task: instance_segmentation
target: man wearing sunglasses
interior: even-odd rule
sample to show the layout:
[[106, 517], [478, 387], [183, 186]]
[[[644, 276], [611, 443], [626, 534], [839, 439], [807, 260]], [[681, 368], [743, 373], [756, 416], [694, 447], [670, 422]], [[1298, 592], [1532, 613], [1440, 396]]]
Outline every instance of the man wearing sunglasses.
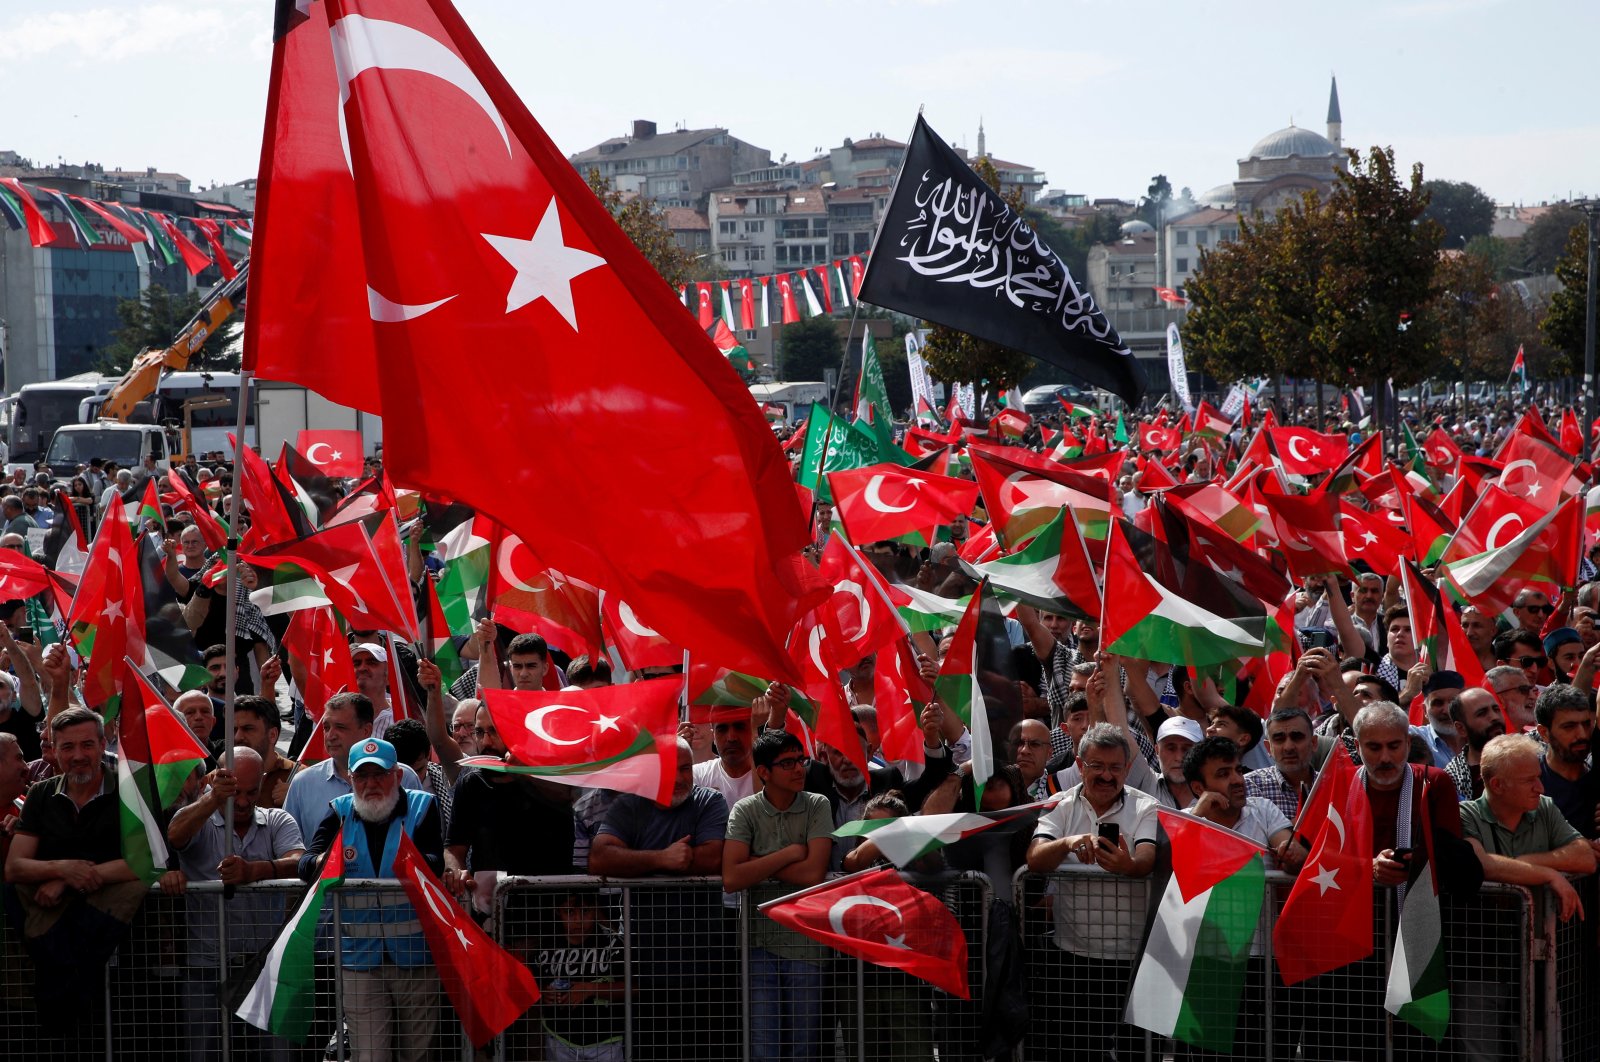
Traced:
[[1523, 589], [1516, 596], [1512, 605], [1512, 611], [1519, 626], [1535, 632], [1543, 628], [1547, 619], [1555, 609], [1545, 594], [1535, 590]]
[[1503, 664], [1487, 670], [1485, 677], [1485, 687], [1492, 690], [1510, 718], [1513, 732], [1523, 732], [1536, 723], [1532, 700], [1536, 689], [1520, 666]]
[[1529, 683], [1535, 687], [1535, 698], [1538, 686], [1549, 681], [1547, 673], [1548, 659], [1544, 651], [1542, 641], [1533, 630], [1526, 628], [1516, 628], [1495, 639], [1497, 661], [1521, 668]]

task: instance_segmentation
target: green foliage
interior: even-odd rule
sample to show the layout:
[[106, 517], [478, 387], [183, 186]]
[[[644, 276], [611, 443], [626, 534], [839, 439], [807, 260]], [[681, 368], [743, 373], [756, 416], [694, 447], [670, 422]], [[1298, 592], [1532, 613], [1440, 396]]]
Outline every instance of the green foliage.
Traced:
[[1169, 179], [1165, 175], [1159, 174], [1153, 177], [1146, 196], [1139, 207], [1138, 217], [1154, 227], [1159, 227], [1163, 212], [1174, 197]]
[[783, 378], [792, 381], [824, 381], [826, 370], [838, 371], [842, 362], [844, 350], [840, 335], [832, 319], [824, 314], [783, 326], [780, 339]]
[[1557, 204], [1534, 220], [1520, 239], [1521, 267], [1529, 273], [1536, 275], [1552, 273], [1564, 253], [1573, 229], [1583, 230], [1581, 216], [1561, 204]]
[[1480, 236], [1469, 240], [1465, 246], [1465, 253], [1480, 260], [1496, 280], [1504, 281], [1514, 280], [1523, 275], [1519, 270], [1519, 248], [1516, 241], [1492, 236]]
[[[923, 351], [929, 372], [935, 378], [949, 383], [978, 382], [1002, 389], [1016, 383], [1033, 367], [1033, 359], [1025, 353], [939, 325], [934, 325]], [[972, 167], [978, 176], [998, 192], [1000, 184], [997, 172], [988, 157], [979, 157]], [[1014, 193], [1005, 200], [1020, 215], [1025, 208], [1019, 193]]]
[[[120, 300], [116, 310], [123, 325], [112, 333], [114, 339], [102, 349], [96, 370], [114, 376], [125, 373], [136, 356], [146, 349], [164, 349], [174, 342], [179, 333], [200, 310], [202, 301], [198, 292], [171, 293], [159, 284], [152, 284], [138, 298]], [[212, 334], [198, 352], [190, 358], [189, 368], [196, 370], [237, 370], [239, 363], [238, 355], [225, 356], [223, 352], [234, 331], [225, 323]]]
[[716, 279], [722, 271], [714, 265], [700, 266], [692, 255], [678, 244], [672, 231], [667, 227], [664, 214], [654, 203], [640, 196], [625, 199], [597, 169], [590, 169], [586, 177], [589, 186], [629, 238], [673, 290], [693, 281]]
[[1460, 250], [1469, 240], [1490, 235], [1493, 226], [1495, 205], [1492, 198], [1471, 183], [1442, 180], [1428, 180], [1422, 186], [1429, 198], [1423, 217], [1436, 222], [1443, 228], [1441, 246]]
[[1396, 176], [1392, 151], [1375, 147], [1365, 158], [1351, 151], [1349, 171], [1340, 175], [1326, 204], [1309, 192], [1300, 204], [1269, 218], [1241, 219], [1240, 239], [1201, 256], [1199, 271], [1186, 287], [1192, 304], [1184, 335], [1192, 366], [1223, 380], [1286, 372], [1348, 386], [1392, 377], [1399, 388], [1422, 380], [1439, 357], [1439, 317], [1427, 311], [1439, 292], [1435, 277], [1441, 227], [1421, 218], [1427, 203], [1419, 164], [1404, 183]]
[[1584, 350], [1586, 323], [1588, 237], [1586, 227], [1580, 224], [1570, 230], [1562, 256], [1553, 269], [1563, 287], [1552, 295], [1548, 312], [1542, 324], [1542, 332], [1549, 344], [1571, 355], [1575, 364]]

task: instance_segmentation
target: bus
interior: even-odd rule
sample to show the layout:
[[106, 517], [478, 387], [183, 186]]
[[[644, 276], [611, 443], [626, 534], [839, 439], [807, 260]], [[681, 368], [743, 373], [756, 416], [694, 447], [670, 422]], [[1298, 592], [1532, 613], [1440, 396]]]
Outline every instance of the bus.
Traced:
[[18, 465], [31, 470], [35, 462], [43, 458], [58, 427], [80, 421], [80, 406], [86, 400], [104, 396], [117, 382], [118, 378], [98, 373], [82, 373], [59, 380], [26, 384], [15, 393], [0, 399], [0, 431], [7, 448], [7, 471]]

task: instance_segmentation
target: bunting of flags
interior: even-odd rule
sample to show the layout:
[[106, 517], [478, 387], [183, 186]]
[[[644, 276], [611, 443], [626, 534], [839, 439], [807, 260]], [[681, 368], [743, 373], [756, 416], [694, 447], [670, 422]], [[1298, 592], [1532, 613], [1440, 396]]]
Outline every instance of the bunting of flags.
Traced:
[[[747, 331], [779, 324], [785, 325], [851, 308], [858, 297], [867, 255], [856, 255], [819, 265], [774, 275], [692, 283], [679, 288], [680, 302], [696, 316], [702, 328], [710, 330], [719, 318], [728, 328]], [[770, 312], [769, 293], [777, 297], [777, 315]]]

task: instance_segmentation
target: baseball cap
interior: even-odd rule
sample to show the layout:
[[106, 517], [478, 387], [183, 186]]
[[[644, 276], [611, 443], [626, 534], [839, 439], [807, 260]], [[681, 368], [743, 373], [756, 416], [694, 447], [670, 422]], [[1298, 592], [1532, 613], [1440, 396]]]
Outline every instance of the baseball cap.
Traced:
[[373, 655], [378, 662], [386, 664], [388, 660], [387, 650], [380, 644], [369, 642], [364, 642], [354, 645], [351, 649], [351, 656], [364, 651]]
[[1553, 655], [1556, 649], [1563, 645], [1575, 642], [1581, 643], [1582, 638], [1578, 631], [1571, 627], [1561, 627], [1554, 630], [1544, 637], [1543, 644], [1546, 655]]
[[1202, 740], [1204, 736], [1202, 729], [1197, 722], [1186, 717], [1175, 717], [1167, 718], [1158, 728], [1157, 737], [1158, 742], [1170, 736], [1176, 736], [1188, 739], [1196, 743]]
[[348, 769], [353, 772], [365, 764], [376, 764], [387, 770], [391, 770], [397, 765], [397, 754], [393, 745], [385, 740], [369, 737], [361, 741], [350, 749]]

